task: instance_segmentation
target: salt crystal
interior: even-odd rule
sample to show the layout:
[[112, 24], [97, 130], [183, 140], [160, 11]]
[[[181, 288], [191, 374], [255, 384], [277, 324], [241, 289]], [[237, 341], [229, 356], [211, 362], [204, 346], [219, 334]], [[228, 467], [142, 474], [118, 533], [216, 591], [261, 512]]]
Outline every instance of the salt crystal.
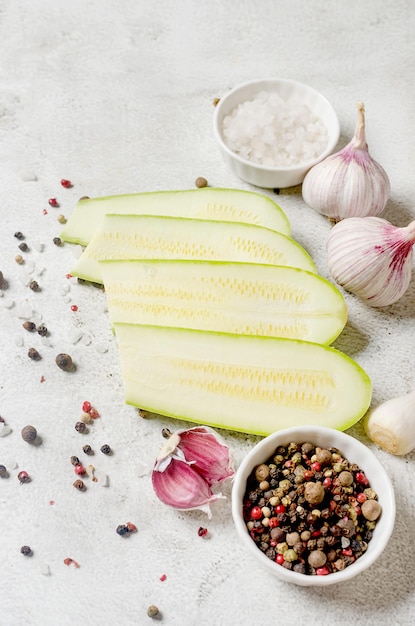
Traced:
[[47, 576], [51, 575], [50, 568], [46, 563], [41, 563], [39, 567], [40, 571], [41, 574]]
[[4, 423], [0, 423], [0, 437], [4, 437], [9, 435], [12, 431], [12, 430], [8, 425]]
[[44, 248], [44, 243], [34, 240], [36, 241], [32, 241], [32, 245], [35, 250], [39, 252], [42, 252]]
[[15, 304], [14, 300], [8, 299], [9, 298], [4, 298], [2, 301], [2, 306], [5, 308], [9, 309], [13, 308], [14, 304]]
[[15, 335], [14, 338], [14, 342], [16, 346], [20, 346], [19, 347], [24, 345], [24, 340], [22, 335]]
[[108, 352], [108, 346], [102, 343], [99, 343], [95, 345], [95, 347], [96, 351], [101, 354], [106, 354], [104, 353]]
[[37, 181], [37, 177], [35, 173], [33, 171], [29, 170], [22, 170], [20, 174], [21, 179], [26, 182]]
[[76, 245], [71, 247], [72, 251], [72, 252], [75, 257], [78, 258], [82, 255], [83, 251], [83, 247], [80, 245]]
[[21, 303], [23, 304], [19, 304], [16, 308], [16, 316], [19, 318], [27, 320], [31, 318], [33, 311], [29, 304], [27, 303]]
[[70, 339], [71, 343], [74, 345], [79, 342], [82, 338], [84, 333], [81, 331], [77, 329], [76, 331], [72, 332]]

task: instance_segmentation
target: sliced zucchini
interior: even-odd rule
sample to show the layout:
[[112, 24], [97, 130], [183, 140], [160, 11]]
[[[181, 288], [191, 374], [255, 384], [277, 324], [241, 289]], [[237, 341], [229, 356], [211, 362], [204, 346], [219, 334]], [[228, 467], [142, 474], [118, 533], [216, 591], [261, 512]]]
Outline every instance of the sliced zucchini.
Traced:
[[330, 343], [340, 334], [347, 320], [347, 308], [341, 292], [330, 282], [315, 274], [297, 268], [244, 263], [193, 261], [138, 260], [134, 261], [102, 261], [101, 265], [111, 323], [119, 322], [180, 327], [241, 334], [294, 338], [320, 343]]
[[190, 190], [151, 192], [119, 195], [80, 200], [74, 209], [62, 231], [61, 238], [69, 242], [87, 245], [95, 232], [105, 214], [137, 214], [160, 215], [241, 222], [254, 224], [266, 227], [289, 236], [290, 226], [286, 215], [276, 203], [265, 195], [249, 191], [218, 188], [203, 188]]
[[164, 415], [221, 428], [262, 435], [266, 435], [283, 428], [298, 425], [321, 425], [340, 430], [350, 427], [364, 415], [371, 401], [371, 381], [361, 367], [350, 358], [333, 348], [312, 343], [293, 340], [237, 335], [164, 327], [115, 323], [115, 327], [127, 403]]
[[159, 258], [164, 259], [212, 260], [243, 261], [276, 265], [292, 266], [316, 272], [315, 266], [309, 254], [294, 240], [282, 234], [263, 227], [243, 223], [143, 215], [113, 215], [107, 214], [103, 219], [99, 228], [71, 271], [72, 274], [89, 281], [102, 283], [102, 272], [99, 261], [115, 259], [120, 260]]

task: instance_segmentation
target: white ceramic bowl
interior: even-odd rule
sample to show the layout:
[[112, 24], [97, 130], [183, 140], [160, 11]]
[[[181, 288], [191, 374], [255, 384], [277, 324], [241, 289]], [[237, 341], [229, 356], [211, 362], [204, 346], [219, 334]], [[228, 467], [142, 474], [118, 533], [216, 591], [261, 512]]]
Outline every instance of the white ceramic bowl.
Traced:
[[[331, 104], [318, 92], [309, 86], [293, 80], [275, 79], [256, 80], [244, 83], [237, 87], [221, 98], [215, 109], [213, 126], [214, 134], [225, 162], [238, 177], [253, 185], [263, 188], [285, 188], [300, 184], [310, 168], [332, 153], [339, 139], [340, 133], [340, 127], [337, 115]], [[285, 100], [294, 97], [303, 103], [324, 122], [328, 132], [328, 143], [326, 148], [318, 157], [294, 166], [273, 168], [258, 164], [242, 158], [226, 145], [223, 134], [223, 120], [239, 104], [250, 100], [261, 91], [276, 92]]]
[[[389, 477], [381, 464], [371, 450], [356, 439], [342, 432], [323, 427], [307, 426], [278, 431], [265, 438], [252, 449], [244, 459], [236, 473], [232, 493], [232, 513], [237, 532], [245, 547], [259, 566], [264, 567], [272, 574], [287, 582], [303, 586], [324, 586], [343, 582], [352, 578], [362, 572], [375, 562], [387, 545], [394, 527], [395, 517], [395, 500], [393, 488]], [[243, 502], [247, 479], [252, 471], [257, 465], [266, 461], [279, 445], [286, 445], [291, 442], [302, 443], [309, 441], [320, 447], [337, 447], [351, 463], [356, 463], [365, 472], [371, 487], [377, 492], [379, 502], [382, 507], [382, 513], [377, 522], [372, 538], [369, 542], [366, 552], [343, 570], [322, 576], [302, 574], [287, 569], [273, 561], [264, 554], [250, 537], [243, 516]]]

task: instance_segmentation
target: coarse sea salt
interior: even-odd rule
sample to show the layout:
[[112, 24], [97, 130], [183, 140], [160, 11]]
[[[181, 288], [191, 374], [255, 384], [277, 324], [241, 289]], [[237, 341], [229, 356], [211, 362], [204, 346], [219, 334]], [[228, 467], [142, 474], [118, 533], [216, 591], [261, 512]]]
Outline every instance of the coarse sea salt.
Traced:
[[239, 104], [223, 121], [223, 137], [228, 148], [244, 159], [268, 167], [290, 167], [313, 159], [319, 156], [327, 147], [328, 139], [327, 129], [321, 119], [317, 116], [300, 100], [295, 97], [285, 100], [274, 92], [261, 91], [252, 99]]

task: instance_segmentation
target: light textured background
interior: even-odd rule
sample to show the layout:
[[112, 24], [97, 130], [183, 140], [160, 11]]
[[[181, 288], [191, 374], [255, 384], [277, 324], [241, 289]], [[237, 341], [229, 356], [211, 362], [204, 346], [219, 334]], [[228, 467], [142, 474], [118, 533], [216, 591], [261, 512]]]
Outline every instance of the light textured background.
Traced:
[[[12, 467], [9, 479], [0, 481], [0, 626], [98, 625], [108, 623], [126, 626], [149, 623], [147, 605], [158, 604], [166, 626], [294, 623], [298, 625], [413, 624], [415, 605], [413, 574], [415, 536], [414, 455], [396, 459], [371, 446], [390, 473], [397, 493], [397, 527], [381, 559], [368, 571], [347, 585], [323, 590], [289, 587], [255, 568], [233, 533], [229, 500], [216, 506], [211, 522], [201, 513], [178, 513], [160, 504], [153, 494], [148, 475], [139, 477], [161, 445], [161, 428], [183, 426], [168, 419], [141, 420], [134, 409], [124, 406], [119, 364], [102, 293], [66, 280], [76, 251], [69, 245], [56, 249], [51, 239], [59, 234], [58, 213], [69, 215], [78, 197], [153, 190], [193, 188], [195, 177], [205, 176], [211, 185], [250, 189], [222, 165], [211, 132], [214, 99], [246, 79], [274, 76], [302, 80], [324, 93], [339, 113], [343, 146], [354, 129], [356, 99], [366, 104], [368, 141], [373, 156], [387, 169], [393, 189], [384, 216], [400, 227], [415, 219], [414, 167], [415, 93], [413, 88], [415, 15], [412, 0], [336, 0], [188, 1], [149, 0], [0, 0], [0, 266], [10, 286], [0, 294], [0, 413], [14, 432], [0, 440], [0, 462]], [[348, 294], [349, 323], [335, 345], [356, 359], [372, 377], [375, 402], [415, 389], [414, 325], [415, 281], [399, 303], [385, 310], [371, 310]], [[312, 254], [322, 275], [327, 276], [325, 245], [329, 223], [303, 204], [298, 188], [282, 193], [277, 200], [290, 218], [293, 234]], [[74, 491], [70, 455], [82, 456], [81, 446], [87, 439], [97, 451], [91, 462], [110, 477], [109, 488], [91, 487], [83, 494]], [[85, 439], [74, 430], [83, 399], [90, 399], [102, 414]], [[21, 324], [27, 314], [43, 320], [50, 331], [50, 346], [22, 331]], [[224, 433], [237, 465], [258, 437]], [[44, 442], [34, 449], [20, 440], [20, 430], [27, 422], [36, 425]], [[71, 376], [57, 369], [53, 357], [62, 350], [71, 353], [79, 368]], [[12, 234], [21, 229], [30, 248], [24, 268], [14, 262], [18, 242]], [[126, 540], [115, 533], [117, 525], [129, 521], [138, 525], [138, 532]], [[42, 362], [34, 363], [25, 356], [31, 344], [42, 352]], [[30, 484], [20, 486], [15, 475], [24, 468], [34, 477]], [[34, 294], [25, 284], [28, 275], [37, 278], [43, 291]], [[106, 442], [114, 449], [113, 457], [103, 457], [98, 448]], [[30, 560], [18, 553], [24, 543], [35, 550]], [[370, 445], [359, 424], [350, 432]], [[53, 210], [46, 204], [49, 197], [57, 197], [62, 207]], [[208, 539], [196, 536], [200, 524], [209, 527]], [[67, 556], [79, 561], [80, 569], [63, 565]], [[58, 184], [63, 176], [75, 184], [69, 191]], [[50, 576], [40, 573], [48, 565]]]

